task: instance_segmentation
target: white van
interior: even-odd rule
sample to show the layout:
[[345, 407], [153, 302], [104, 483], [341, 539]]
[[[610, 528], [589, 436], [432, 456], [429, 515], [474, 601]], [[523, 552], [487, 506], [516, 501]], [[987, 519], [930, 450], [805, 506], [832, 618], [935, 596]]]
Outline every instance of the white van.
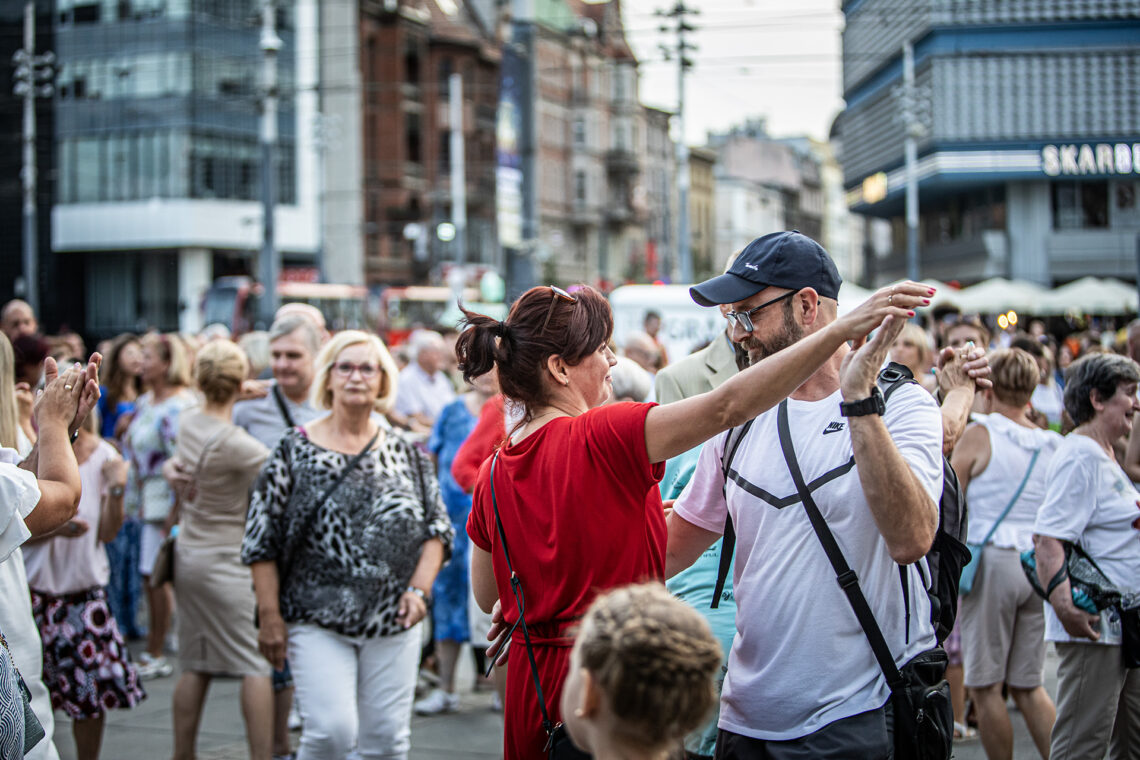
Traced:
[[672, 362], [686, 356], [697, 348], [709, 342], [726, 328], [727, 324], [719, 309], [702, 307], [694, 302], [689, 293], [689, 285], [625, 285], [614, 289], [609, 296], [615, 323], [614, 338], [619, 347], [623, 346], [627, 335], [642, 330], [646, 312], [655, 311], [660, 314], [662, 323], [658, 337], [665, 346]]

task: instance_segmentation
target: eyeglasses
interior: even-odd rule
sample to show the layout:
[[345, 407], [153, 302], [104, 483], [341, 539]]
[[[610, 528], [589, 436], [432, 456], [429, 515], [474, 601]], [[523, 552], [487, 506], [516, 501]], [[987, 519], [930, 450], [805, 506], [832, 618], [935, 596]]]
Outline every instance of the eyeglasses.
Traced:
[[553, 286], [547, 286], [551, 290], [552, 296], [549, 308], [541, 332], [545, 332], [553, 313], [555, 304], [560, 300], [571, 304], [577, 304], [577, 297], [560, 288]]
[[727, 312], [725, 316], [730, 320], [740, 325], [744, 332], [749, 333], [753, 332], [755, 328], [750, 317], [766, 307], [785, 300], [795, 295], [799, 290], [797, 289], [784, 294], [774, 299], [770, 300], [744, 312], [737, 312], [733, 311]]
[[333, 372], [340, 377], [344, 378], [348, 378], [352, 376], [354, 372], [359, 372], [364, 379], [372, 379], [382, 372], [376, 364], [356, 364], [349, 362], [338, 362], [330, 365]]

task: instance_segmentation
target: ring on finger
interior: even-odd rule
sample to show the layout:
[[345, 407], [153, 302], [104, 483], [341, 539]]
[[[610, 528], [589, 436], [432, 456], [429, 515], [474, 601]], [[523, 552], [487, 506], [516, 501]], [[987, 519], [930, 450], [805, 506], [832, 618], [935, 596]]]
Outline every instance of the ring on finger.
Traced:
[[73, 386], [71, 385], [65, 385], [65, 390], [72, 390]]
[[892, 305], [893, 303], [893, 292], [888, 295], [888, 305]]

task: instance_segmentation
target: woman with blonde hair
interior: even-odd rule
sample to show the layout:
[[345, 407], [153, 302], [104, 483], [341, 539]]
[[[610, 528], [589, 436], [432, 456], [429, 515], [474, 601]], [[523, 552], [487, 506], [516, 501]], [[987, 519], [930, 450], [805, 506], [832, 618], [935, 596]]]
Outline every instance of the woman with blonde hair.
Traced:
[[190, 382], [190, 365], [184, 344], [177, 335], [153, 333], [142, 338], [143, 356], [141, 378], [149, 390], [137, 400], [134, 416], [123, 437], [123, 450], [130, 466], [126, 496], [127, 515], [142, 520], [138, 565], [147, 598], [149, 621], [146, 650], [140, 655], [140, 676], [144, 679], [171, 675], [172, 667], [163, 654], [164, 641], [170, 624], [173, 600], [169, 583], [152, 589], [149, 580], [159, 548], [173, 525], [169, 520], [176, 496], [162, 475], [162, 465], [173, 455], [181, 412], [196, 404], [196, 399], [187, 388]]
[[355, 746], [363, 757], [405, 758], [410, 746], [410, 722], [422, 635], [418, 625], [427, 612], [433, 582], [451, 546], [453, 530], [428, 456], [382, 418], [395, 400], [397, 369], [381, 340], [361, 331], [342, 331], [321, 349], [312, 390], [314, 407], [330, 410], [328, 416], [285, 433], [267, 462], [253, 491], [242, 549], [242, 561], [251, 566], [259, 616], [259, 648], [269, 662], [280, 670], [288, 651], [303, 728], [297, 760], [344, 757]]
[[177, 440], [177, 459], [192, 464], [194, 476], [179, 502], [174, 585], [179, 605], [179, 660], [182, 672], [173, 697], [174, 759], [179, 760], [195, 758], [196, 740], [206, 693], [213, 677], [242, 677], [241, 702], [251, 760], [268, 760], [271, 754], [273, 697], [268, 663], [259, 655], [254, 625], [255, 599], [250, 586], [250, 574], [239, 558], [249, 490], [269, 453], [266, 447], [232, 422], [232, 410], [249, 367], [243, 351], [229, 340], [216, 339], [198, 350], [193, 376], [205, 403], [182, 414]]
[[661, 583], [650, 583], [616, 588], [596, 598], [585, 615], [571, 653], [569, 671], [561, 698], [561, 713], [574, 744], [596, 757], [621, 757], [633, 760], [658, 760], [679, 756], [685, 735], [702, 724], [717, 700], [713, 679], [721, 667], [722, 651], [707, 622], [696, 610], [673, 597]]

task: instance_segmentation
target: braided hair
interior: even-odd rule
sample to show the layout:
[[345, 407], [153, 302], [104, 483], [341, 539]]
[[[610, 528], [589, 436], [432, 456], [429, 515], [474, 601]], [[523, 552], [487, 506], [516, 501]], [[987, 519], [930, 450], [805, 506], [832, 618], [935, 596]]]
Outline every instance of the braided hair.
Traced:
[[587, 612], [577, 638], [580, 666], [590, 671], [613, 710], [618, 732], [614, 739], [627, 746], [663, 748], [674, 744], [703, 724], [716, 701], [714, 678], [722, 666], [722, 651], [707, 622], [697, 611], [672, 596], [659, 582], [620, 587], [598, 597]]

